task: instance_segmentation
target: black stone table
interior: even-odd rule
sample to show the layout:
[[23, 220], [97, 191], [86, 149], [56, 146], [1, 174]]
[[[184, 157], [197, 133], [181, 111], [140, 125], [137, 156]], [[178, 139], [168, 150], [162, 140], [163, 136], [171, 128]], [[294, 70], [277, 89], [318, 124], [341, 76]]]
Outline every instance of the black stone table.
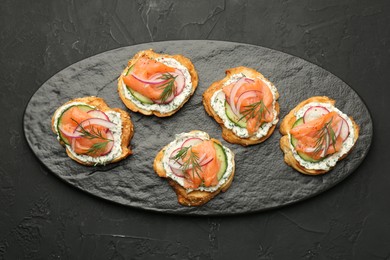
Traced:
[[[363, 2], [331, 1], [167, 1], [92, 2], [6, 1], [1, 3], [0, 64], [2, 123], [2, 142], [0, 173], [0, 259], [270, 259], [389, 259], [390, 247], [389, 171], [388, 130], [390, 125], [387, 114], [390, 108], [388, 87], [390, 62], [388, 49], [390, 37], [388, 12], [390, 8], [388, 1]], [[338, 77], [352, 88], [366, 104], [372, 115], [374, 133], [370, 150], [366, 158], [352, 174], [332, 188], [314, 197], [292, 205], [266, 211], [233, 216], [190, 216], [161, 213], [120, 205], [88, 195], [57, 178], [35, 156], [24, 137], [23, 127], [24, 111], [32, 95], [51, 77], [67, 67], [94, 55], [126, 46], [172, 40], [213, 40], [244, 43], [269, 48], [299, 57], [321, 67]]]

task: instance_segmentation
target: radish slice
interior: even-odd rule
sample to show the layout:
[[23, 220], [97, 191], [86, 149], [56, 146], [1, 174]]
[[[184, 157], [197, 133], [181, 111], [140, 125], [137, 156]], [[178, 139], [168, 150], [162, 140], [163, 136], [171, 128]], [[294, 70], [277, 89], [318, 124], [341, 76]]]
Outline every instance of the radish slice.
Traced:
[[305, 113], [303, 117], [304, 124], [305, 123], [321, 117], [322, 116], [329, 113], [329, 110], [324, 107], [320, 106], [312, 106], [314, 107], [310, 107]]
[[[106, 138], [111, 140], [113, 141], [109, 141], [105, 147], [105, 149], [101, 151], [102, 153], [100, 154], [96, 154], [99, 156], [103, 156], [109, 154], [112, 150], [114, 146], [114, 139], [113, 135], [111, 131], [108, 131], [107, 134]], [[71, 147], [74, 152], [77, 149], [88, 151], [91, 147], [81, 145], [78, 141], [77, 143], [77, 138], [72, 138], [71, 141]], [[106, 141], [108, 140], [104, 140], [102, 141]]]
[[304, 152], [307, 153], [311, 153], [315, 151], [317, 149], [314, 147], [308, 147], [304, 149]]
[[[171, 73], [171, 75], [175, 76], [175, 92], [170, 96], [163, 102], [161, 101], [163, 100], [153, 100], [155, 103], [160, 104], [165, 104], [169, 103], [178, 95], [184, 90], [185, 84], [185, 79], [183, 73], [179, 70], [176, 69], [175, 72]], [[157, 77], [161, 77], [162, 74], [155, 74], [160, 76]], [[155, 76], [151, 77], [154, 78]]]
[[231, 107], [233, 112], [237, 115], [238, 113], [237, 108], [236, 108], [234, 100], [237, 93], [239, 89], [242, 85], [243, 84], [248, 82], [245, 79], [247, 78], [243, 77], [236, 82], [235, 82], [233, 87], [230, 93], [229, 104]]
[[171, 153], [170, 158], [170, 160], [174, 162], [177, 162], [177, 164], [182, 165], [183, 163], [183, 161], [181, 159], [177, 160], [171, 159], [174, 158], [181, 149], [181, 147], [176, 149]]
[[[206, 158], [206, 157], [205, 153], [203, 156], [199, 158], [198, 162], [201, 167], [205, 166], [206, 165], [212, 161], [213, 159], [212, 157]], [[175, 162], [177, 161], [171, 161], [170, 160], [169, 165], [172, 170], [180, 170], [182, 171], [183, 166], [177, 163]], [[194, 167], [191, 165], [189, 165], [187, 169], [188, 170], [192, 169]]]
[[154, 100], [152, 101], [158, 104], [166, 104], [171, 102], [175, 97], [175, 95], [173, 94], [167, 98], [164, 102], [161, 100]]
[[108, 130], [106, 138], [112, 140], [107, 143], [106, 148], [102, 154], [100, 156], [106, 155], [110, 153], [114, 146], [114, 138], [112, 132], [109, 130]]
[[209, 158], [205, 158], [201, 161], [200, 159], [199, 161], [199, 165], [202, 167], [206, 165], [211, 162], [214, 158], [212, 157], [207, 157]]
[[172, 173], [178, 177], [183, 178], [184, 178], [184, 174], [182, 170], [180, 169], [175, 168], [171, 166], [170, 166]]
[[108, 116], [102, 111], [98, 110], [89, 110], [91, 111], [86, 112], [94, 118], [98, 118], [103, 119], [109, 121], [110, 121]]
[[248, 83], [253, 83], [256, 81], [254, 80], [249, 78], [245, 78], [245, 81]]
[[97, 118], [89, 118], [91, 119], [87, 119], [81, 122], [78, 127], [77, 126], [74, 132], [80, 132], [82, 127], [83, 128], [84, 128], [90, 125], [95, 125], [100, 126], [111, 129], [112, 128], [116, 127], [116, 124], [113, 123], [109, 121], [103, 119]]
[[176, 76], [175, 82], [176, 86], [175, 92], [175, 96], [179, 95], [184, 89], [185, 85], [185, 78], [181, 70], [176, 69], [174, 73], [171, 73], [175, 76]]
[[343, 141], [345, 141], [349, 135], [349, 127], [347, 122], [343, 119], [342, 118], [343, 123], [340, 131], [340, 137], [341, 137]]
[[132, 76], [139, 81], [146, 84], [156, 85], [157, 84], [162, 84], [168, 81], [167, 79], [163, 79], [161, 78], [162, 74], [160, 73], [158, 73], [154, 75], [149, 79], [145, 79], [133, 73], [131, 73]]
[[[97, 118], [103, 119], [109, 121], [110, 121], [108, 116], [103, 111], [97, 110], [91, 110], [86, 113], [90, 114], [92, 117]], [[110, 130], [108, 129], [107, 128], [106, 133]]]
[[344, 121], [345, 120], [339, 120], [341, 121], [337, 124], [336, 129], [337, 131], [335, 133], [335, 138], [338, 139], [336, 138], [340, 135], [342, 127], [343, 127]]
[[64, 135], [67, 139], [74, 138], [79, 138], [81, 137], [81, 133], [79, 132], [74, 132], [76, 131], [72, 132], [67, 131], [64, 129], [63, 128], [61, 124], [59, 127], [59, 131], [60, 130], [62, 135]]
[[183, 142], [182, 146], [181, 147], [181, 148], [186, 147], [193, 146], [203, 141], [202, 139], [198, 138], [197, 138], [193, 137], [195, 138], [190, 138]]
[[261, 93], [260, 91], [250, 90], [251, 91], [247, 91], [243, 93], [239, 96], [236, 108], [237, 108], [238, 113], [240, 113], [240, 110], [242, 102], [246, 99], [251, 98], [257, 97], [259, 93]]

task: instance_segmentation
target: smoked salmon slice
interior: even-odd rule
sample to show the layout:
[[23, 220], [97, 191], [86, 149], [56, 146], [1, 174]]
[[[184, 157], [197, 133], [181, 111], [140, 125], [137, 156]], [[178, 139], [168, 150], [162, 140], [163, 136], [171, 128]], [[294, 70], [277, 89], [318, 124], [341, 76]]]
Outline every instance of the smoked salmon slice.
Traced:
[[195, 154], [198, 159], [205, 158], [202, 160], [209, 160], [211, 161], [201, 167], [202, 163], [198, 161], [200, 168], [194, 167], [186, 171], [184, 186], [186, 188], [195, 189], [202, 185], [206, 187], [214, 186], [218, 184], [218, 180], [217, 173], [220, 167], [220, 163], [216, 158], [216, 151], [213, 144], [213, 141], [209, 140], [208, 141], [204, 141], [191, 147], [191, 151], [187, 155], [183, 161], [189, 160], [189, 157]]
[[[148, 80], [153, 79], [161, 79], [176, 80], [174, 75], [171, 74], [175, 72], [175, 69], [155, 60], [150, 59], [142, 57], [134, 64], [132, 70], [131, 74], [124, 76], [123, 80], [126, 86], [148, 98], [155, 100], [161, 100], [162, 96], [167, 83], [157, 84], [147, 84], [135, 78], [132, 74], [134, 74], [141, 78]], [[175, 80], [174, 82], [174, 84], [177, 84]]]

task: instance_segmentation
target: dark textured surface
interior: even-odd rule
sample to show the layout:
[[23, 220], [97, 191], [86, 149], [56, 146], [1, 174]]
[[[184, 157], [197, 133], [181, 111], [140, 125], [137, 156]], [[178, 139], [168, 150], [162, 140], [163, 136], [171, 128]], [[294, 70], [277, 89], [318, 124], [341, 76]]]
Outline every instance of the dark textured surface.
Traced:
[[[390, 142], [389, 135], [390, 59], [389, 47], [390, 41], [390, 2], [386, 0], [361, 1], [349, 0], [288, 1], [284, 0], [209, 0], [65, 1], [19, 1], [5, 0], [0, 2], [0, 117], [1, 121], [0, 178], [0, 259], [322, 259], [389, 259], [390, 255], [390, 173]], [[299, 203], [269, 211], [228, 217], [200, 217], [158, 213], [126, 207], [91, 196], [71, 187], [52, 174], [37, 159], [25, 140], [22, 125], [25, 108], [31, 97], [46, 80], [70, 65], [94, 55], [121, 47], [147, 42], [179, 39], [203, 39], [250, 43], [289, 53], [318, 65], [340, 78], [355, 90], [365, 102], [372, 115], [374, 133], [371, 148], [366, 158], [353, 174], [326, 192]]]
[[[350, 174], [361, 163], [368, 151], [372, 137], [372, 121], [367, 109], [357, 94], [337, 77], [313, 64], [287, 54], [260, 47], [242, 44], [213, 41], [176, 41], [144, 44], [118, 49], [97, 55], [70, 66], [49, 79], [32, 97], [26, 109], [24, 121], [25, 134], [30, 146], [39, 159], [55, 174], [67, 182], [83, 190], [102, 198], [123, 204], [157, 211], [206, 215], [244, 213], [258, 211], [282, 206], [305, 199], [330, 188]], [[279, 147], [280, 134], [276, 131], [270, 139], [262, 144], [249, 147], [244, 147], [224, 143], [233, 150], [236, 156], [236, 172], [234, 182], [230, 189], [202, 207], [188, 208], [178, 204], [174, 191], [170, 189], [166, 181], [159, 178], [153, 171], [153, 160], [158, 151], [174, 138], [176, 134], [193, 130], [201, 130], [209, 133], [212, 137], [221, 139], [221, 128], [205, 113], [202, 101], [202, 94], [212, 83], [224, 77], [224, 70], [239, 66], [247, 66], [259, 71], [274, 83], [280, 94], [279, 103], [281, 107], [280, 117], [282, 118], [300, 102], [312, 96], [321, 95], [328, 96], [336, 100], [336, 106], [348, 115], [353, 117], [361, 128], [359, 139], [352, 153], [344, 160], [338, 163], [330, 173], [322, 176], [304, 176], [286, 165], [283, 160], [283, 154]], [[160, 53], [182, 54], [192, 60], [200, 78], [199, 86], [194, 96], [178, 113], [169, 118], [148, 117], [132, 113], [131, 117], [135, 125], [135, 133], [132, 144], [134, 154], [123, 162], [102, 167], [85, 167], [69, 159], [51, 131], [51, 118], [55, 110], [70, 99], [92, 95], [104, 98], [110, 107], [118, 107], [126, 109], [117, 95], [117, 78], [126, 65], [128, 60], [139, 51], [151, 48]]]

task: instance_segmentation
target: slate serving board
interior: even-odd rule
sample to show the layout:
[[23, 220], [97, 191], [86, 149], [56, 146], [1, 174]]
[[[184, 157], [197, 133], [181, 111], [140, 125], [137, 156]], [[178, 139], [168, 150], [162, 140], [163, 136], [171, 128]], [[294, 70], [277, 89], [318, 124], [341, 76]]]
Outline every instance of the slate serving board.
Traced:
[[[41, 162], [54, 174], [73, 186], [101, 198], [125, 205], [150, 210], [169, 213], [199, 215], [222, 215], [261, 211], [286, 205], [306, 199], [329, 189], [351, 174], [365, 158], [371, 143], [373, 132], [371, 117], [365, 105], [356, 92], [340, 79], [323, 69], [302, 59], [270, 49], [246, 44], [216, 41], [170, 41], [143, 44], [116, 49], [89, 58], [74, 64], [56, 74], [41, 86], [32, 97], [26, 108], [24, 119], [25, 136], [32, 150]], [[280, 94], [280, 115], [281, 119], [301, 101], [316, 95], [326, 95], [336, 100], [336, 106], [344, 112], [353, 117], [360, 127], [360, 136], [352, 153], [327, 174], [320, 176], [304, 176], [286, 165], [283, 160], [283, 154], [279, 147], [280, 134], [277, 129], [265, 143], [245, 148], [225, 142], [221, 137], [221, 130], [215, 121], [205, 113], [202, 103], [202, 94], [211, 83], [224, 77], [226, 69], [238, 66], [247, 66], [258, 70], [275, 84]], [[64, 148], [59, 144], [51, 130], [51, 118], [56, 108], [71, 99], [91, 95], [103, 97], [110, 107], [118, 107], [129, 111], [135, 127], [135, 134], [131, 144], [134, 154], [121, 162], [105, 166], [91, 167], [82, 166], [67, 157]], [[232, 185], [226, 193], [222, 193], [208, 203], [200, 207], [184, 207], [179, 205], [175, 194], [166, 181], [160, 178], [154, 173], [152, 164], [155, 156], [160, 149], [175, 138], [175, 134], [195, 129], [205, 131], [215, 138], [219, 139], [236, 153], [236, 174]], [[173, 54], [182, 54], [190, 58], [194, 64], [199, 75], [199, 85], [194, 95], [179, 112], [168, 118], [149, 117], [131, 112], [123, 105], [117, 94], [117, 78], [126, 65], [128, 60], [138, 51], [152, 48], [157, 52]]]

